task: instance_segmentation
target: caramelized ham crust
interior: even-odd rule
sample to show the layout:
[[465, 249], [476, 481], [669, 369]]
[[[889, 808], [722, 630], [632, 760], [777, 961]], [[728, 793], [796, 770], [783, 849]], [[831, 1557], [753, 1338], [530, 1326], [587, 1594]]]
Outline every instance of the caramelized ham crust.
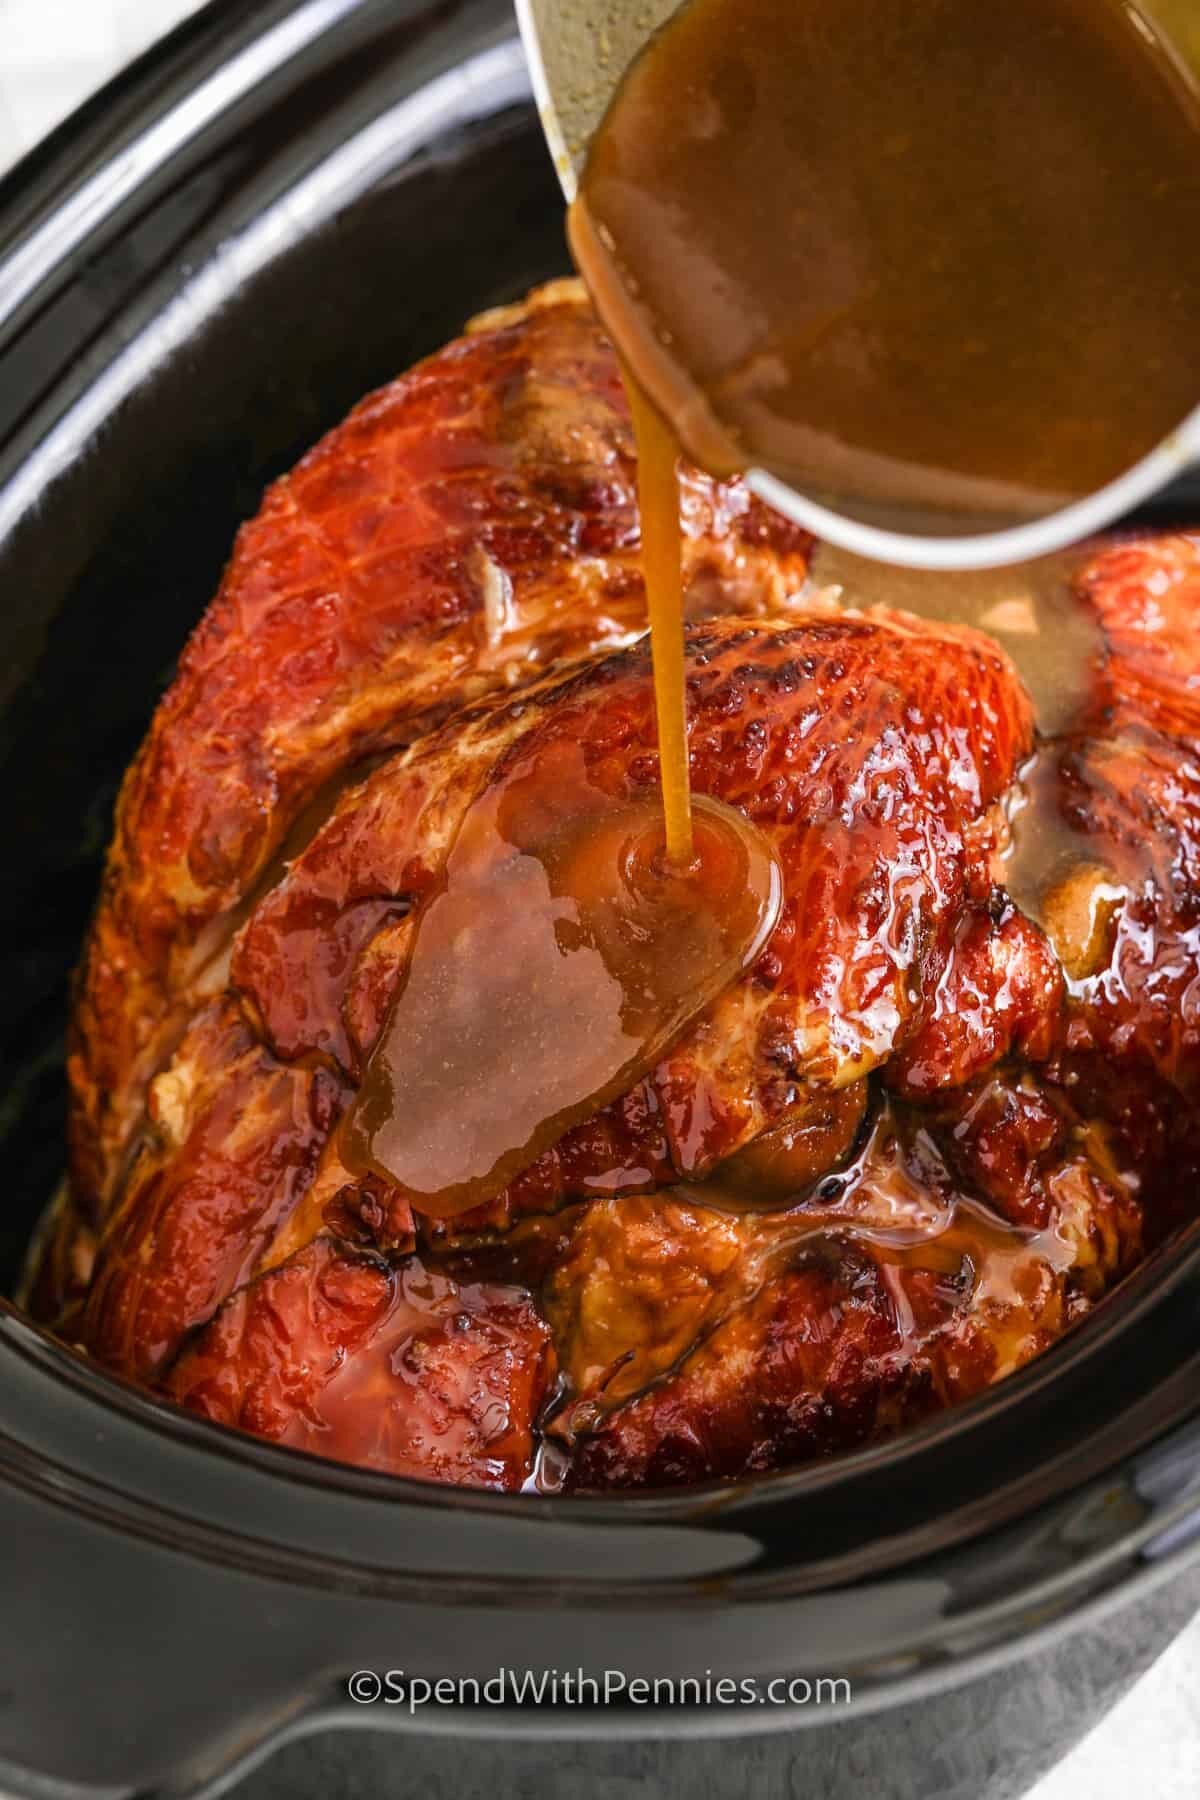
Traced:
[[[784, 876], [783, 916], [762, 953], [631, 1090], [564, 1135], [488, 1204], [448, 1222], [425, 1217], [409, 1192], [346, 1167], [339, 1138], [464, 816], [534, 749], [550, 783], [558, 754], [582, 757], [591, 786], [622, 801], [654, 792], [658, 772], [628, 423], [613, 357], [573, 283], [498, 315], [366, 402], [267, 496], [190, 646], [122, 792], [106, 885], [81, 975], [71, 1066], [74, 1101], [70, 1192], [32, 1292], [39, 1313], [105, 1363], [226, 1424], [377, 1469], [475, 1485], [653, 1486], [761, 1471], [863, 1442], [981, 1389], [1061, 1337], [1180, 1215], [1164, 1172], [1195, 1164], [1200, 920], [1200, 547], [1189, 538], [1119, 543], [1088, 555], [1077, 584], [1109, 647], [1091, 710], [1068, 737], [1041, 745], [1015, 670], [990, 638], [894, 613], [840, 614], [804, 595], [807, 542], [740, 488], [685, 474], [690, 756], [694, 788], [742, 810], [772, 841]], [[1007, 814], [1022, 782], [1046, 781], [1077, 854], [1035, 918], [1018, 911], [1006, 892]]]

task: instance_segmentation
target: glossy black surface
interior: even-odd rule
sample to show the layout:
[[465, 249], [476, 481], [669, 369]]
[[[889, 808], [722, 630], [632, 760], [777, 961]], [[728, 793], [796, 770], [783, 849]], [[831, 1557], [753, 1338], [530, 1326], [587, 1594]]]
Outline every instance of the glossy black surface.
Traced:
[[[0, 1792], [187, 1793], [306, 1716], [352, 1717], [343, 1678], [358, 1666], [491, 1675], [499, 1663], [661, 1675], [694, 1671], [847, 1673], [855, 1681], [857, 1713], [943, 1688], [1097, 1603], [1136, 1595], [1200, 1534], [1200, 1241], [1149, 1264], [1085, 1330], [1005, 1386], [891, 1447], [743, 1487], [638, 1501], [562, 1501], [471, 1495], [347, 1471], [208, 1427], [96, 1373], [7, 1310], [0, 1318]], [[93, 895], [114, 792], [185, 634], [211, 595], [238, 521], [254, 510], [263, 486], [366, 390], [455, 332], [466, 316], [564, 268], [561, 213], [506, 6], [494, 0], [308, 0], [307, 4], [212, 6], [98, 99], [0, 186], [0, 731], [7, 850], [0, 952], [6, 1196], [0, 1226], [6, 1280], [59, 1167], [66, 981]], [[627, 1733], [747, 1730], [746, 1720], [614, 1709], [589, 1717], [485, 1712], [454, 1731]], [[1159, 515], [1178, 519], [1192, 500], [1176, 494]], [[819, 1727], [815, 1711], [772, 1723]]]

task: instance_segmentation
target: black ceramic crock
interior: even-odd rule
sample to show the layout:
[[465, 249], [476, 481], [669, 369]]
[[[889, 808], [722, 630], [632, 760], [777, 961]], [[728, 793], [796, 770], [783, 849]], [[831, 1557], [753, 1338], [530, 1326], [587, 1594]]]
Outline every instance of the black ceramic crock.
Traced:
[[[99, 1373], [0, 1305], [0, 1792], [57, 1800], [208, 1793], [289, 1737], [325, 1733], [250, 1779], [264, 1792], [595, 1793], [1010, 1795], [1082, 1733], [1200, 1600], [1200, 1247], [1194, 1232], [1157, 1255], [1080, 1331], [1006, 1385], [892, 1444], [799, 1472], [668, 1497], [572, 1501], [470, 1494], [343, 1469], [209, 1427]], [[0, 184], [0, 725], [3, 804], [0, 1285], [13, 1283], [25, 1241], [60, 1168], [66, 982], [93, 895], [116, 786], [186, 633], [211, 595], [234, 532], [267, 484], [364, 392], [456, 332], [465, 317], [565, 268], [561, 209], [503, 0], [227, 0], [203, 10], [68, 122]], [[355, 1707], [346, 1690], [354, 1669], [490, 1678], [501, 1667], [647, 1676], [840, 1676], [853, 1684], [851, 1707], [648, 1707]], [[1200, 497], [1181, 490], [1159, 502], [1160, 520], [1200, 519]]]

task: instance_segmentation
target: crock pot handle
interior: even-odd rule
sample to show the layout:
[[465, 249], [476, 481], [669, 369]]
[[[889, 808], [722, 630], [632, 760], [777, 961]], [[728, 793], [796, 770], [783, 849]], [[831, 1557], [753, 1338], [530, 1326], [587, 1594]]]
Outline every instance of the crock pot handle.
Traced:
[[69, 1477], [57, 1493], [53, 1469], [21, 1463], [19, 1447], [0, 1437], [0, 1575], [4, 1628], [0, 1636], [0, 1793], [30, 1800], [123, 1800], [126, 1796], [197, 1794], [288, 1730], [310, 1704], [333, 1698], [337, 1690], [322, 1671], [338, 1664], [339, 1603], [221, 1560], [217, 1543], [206, 1560], [172, 1542], [166, 1519], [143, 1507], [140, 1517], [119, 1502], [109, 1514], [99, 1493], [75, 1491]]

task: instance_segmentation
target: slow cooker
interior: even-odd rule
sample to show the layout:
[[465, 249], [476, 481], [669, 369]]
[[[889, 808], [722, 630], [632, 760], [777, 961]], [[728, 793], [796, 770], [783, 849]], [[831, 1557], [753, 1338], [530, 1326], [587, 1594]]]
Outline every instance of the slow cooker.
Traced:
[[[1084, 1327], [1002, 1386], [894, 1442], [790, 1473], [662, 1497], [569, 1500], [460, 1492], [334, 1466], [209, 1426], [103, 1374], [0, 1302], [0, 1791], [52, 1800], [212, 1793], [289, 1739], [321, 1733], [321, 1744], [283, 1751], [281, 1792], [661, 1792], [1005, 1796], [1019, 1791], [1091, 1725], [1200, 1601], [1200, 1226], [1160, 1249]], [[508, 5], [489, 0], [216, 0], [108, 87], [0, 183], [0, 664], [7, 869], [2, 906], [5, 1205], [0, 1216], [0, 1287], [14, 1291], [25, 1246], [60, 1172], [67, 983], [97, 882], [114, 792], [183, 639], [212, 592], [235, 528], [270, 481], [363, 393], [456, 332], [464, 319], [566, 268], [560, 204]], [[394, 1705], [348, 1687], [354, 1671], [490, 1680], [502, 1668], [656, 1680], [789, 1677], [801, 1699], [773, 1706], [662, 1702]], [[1158, 523], [1200, 521], [1200, 485], [1183, 483], [1150, 510]], [[820, 1677], [850, 1683], [850, 1705], [803, 1703]]]

